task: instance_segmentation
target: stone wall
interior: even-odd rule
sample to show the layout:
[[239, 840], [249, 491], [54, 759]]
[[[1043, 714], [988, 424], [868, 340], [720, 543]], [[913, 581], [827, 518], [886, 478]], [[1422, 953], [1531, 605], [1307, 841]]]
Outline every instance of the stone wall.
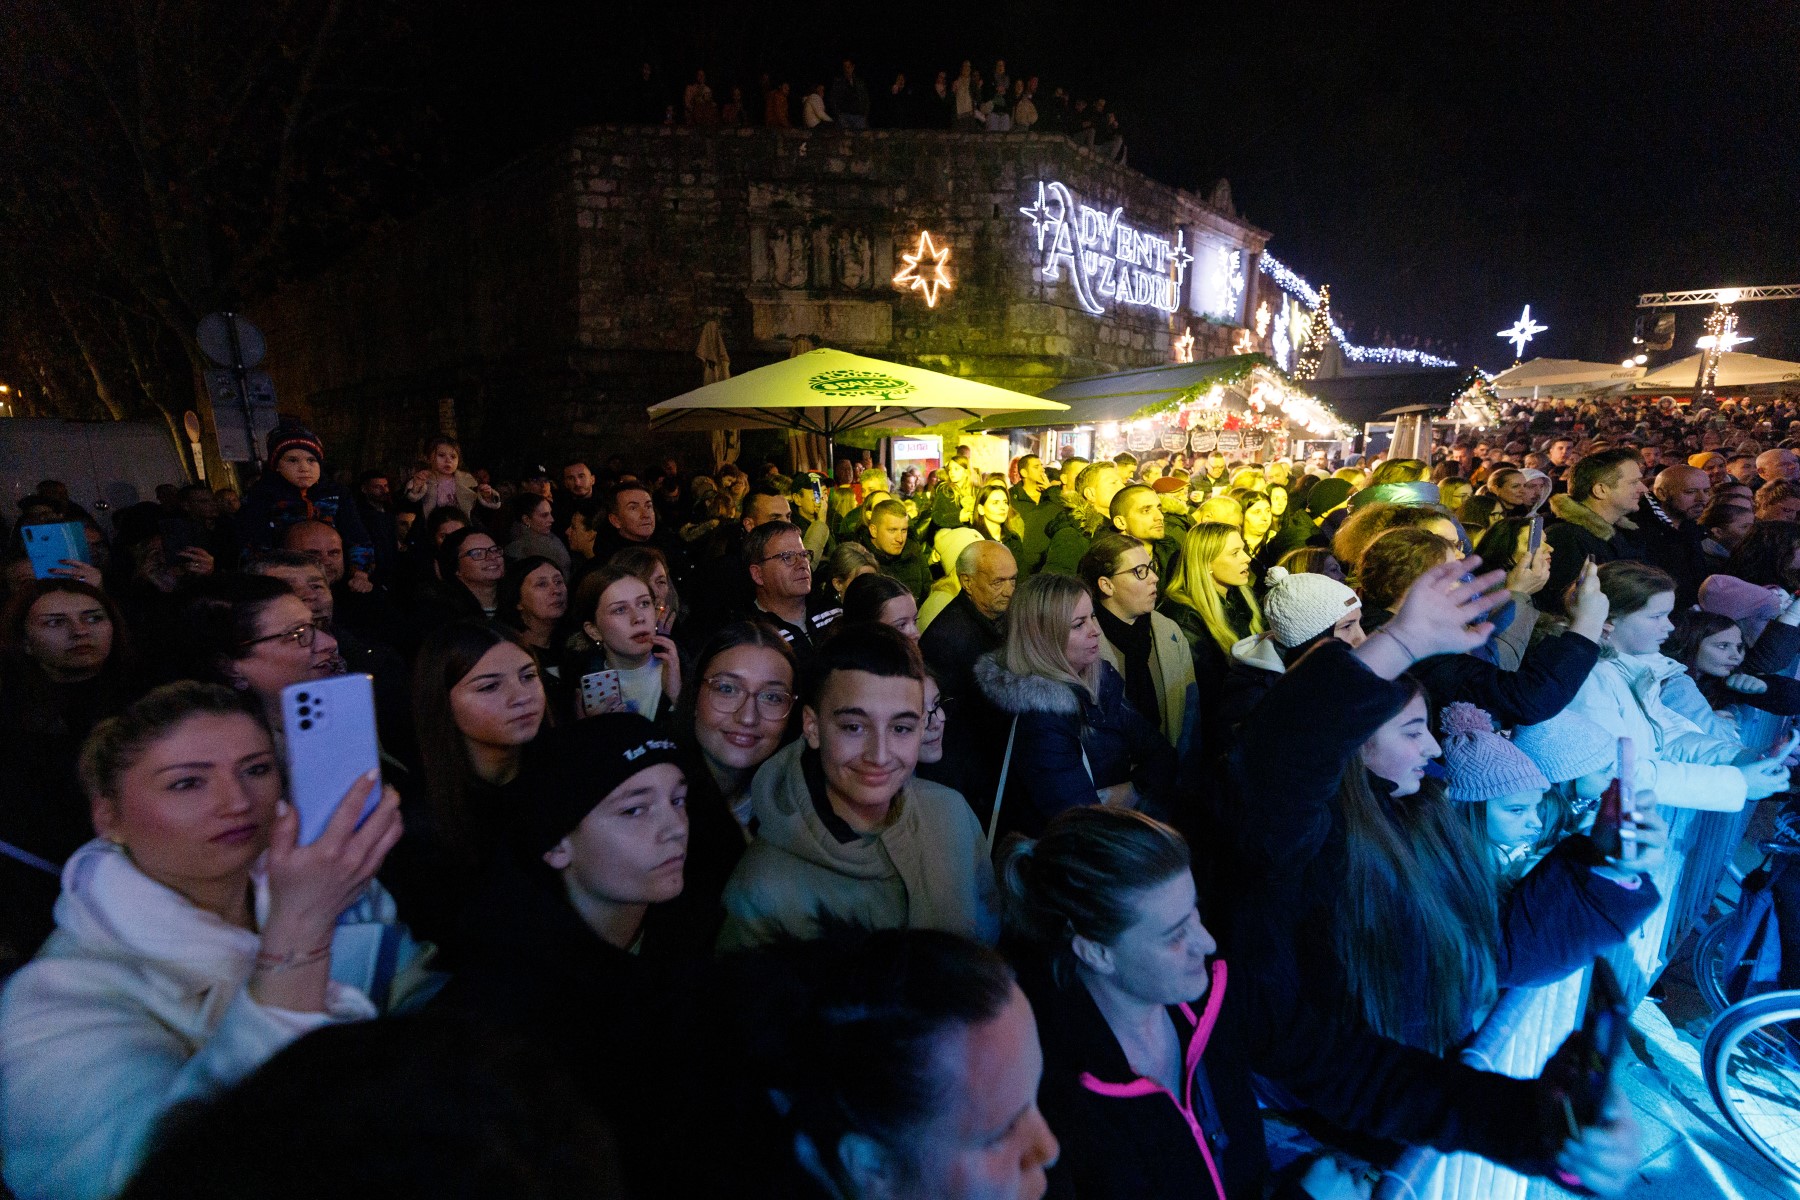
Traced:
[[[1041, 181], [1061, 181], [1081, 202], [1171, 239], [1179, 228], [1190, 252], [1240, 251], [1249, 290], [1239, 311], [1254, 311], [1255, 257], [1268, 236], [1192, 194], [1158, 184], [1055, 135], [879, 131], [852, 133], [604, 127], [588, 129], [367, 245], [323, 276], [275, 297], [260, 310], [282, 407], [310, 415], [339, 463], [403, 460], [438, 423], [439, 399], [451, 396], [471, 460], [507, 469], [568, 453], [637, 456], [652, 450], [643, 407], [700, 383], [696, 346], [705, 322], [718, 320], [737, 374], [788, 355], [795, 339], [917, 364], [1034, 394], [1069, 377], [1173, 361], [1177, 337], [1191, 330], [1197, 359], [1229, 354], [1236, 324], [1115, 304], [1100, 317], [1082, 310], [1070, 281], [1041, 279], [1029, 207]], [[892, 280], [923, 230], [950, 249], [951, 286], [933, 307]], [[657, 438], [655, 450], [701, 450], [704, 439]]]

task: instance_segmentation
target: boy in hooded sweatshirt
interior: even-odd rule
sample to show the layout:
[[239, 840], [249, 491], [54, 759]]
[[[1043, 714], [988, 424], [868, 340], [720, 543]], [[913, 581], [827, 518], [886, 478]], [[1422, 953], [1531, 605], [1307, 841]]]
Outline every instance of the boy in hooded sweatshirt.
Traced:
[[350, 581], [355, 587], [359, 576], [365, 581], [374, 559], [374, 548], [354, 501], [340, 485], [323, 480], [323, 447], [320, 439], [296, 419], [283, 418], [267, 439], [267, 468], [245, 495], [237, 516], [239, 533], [246, 550], [279, 549], [286, 528], [305, 521], [316, 521], [335, 528], [342, 539], [351, 570]]
[[866, 928], [936, 928], [993, 944], [999, 931], [996, 883], [980, 825], [960, 793], [913, 776], [925, 722], [924, 667], [915, 643], [885, 625], [869, 624], [838, 631], [820, 647], [803, 688], [803, 738], [776, 752], [757, 772], [751, 788], [754, 838], [726, 886], [720, 950], [742, 949], [787, 936], [817, 937], [822, 917], [851, 922]]

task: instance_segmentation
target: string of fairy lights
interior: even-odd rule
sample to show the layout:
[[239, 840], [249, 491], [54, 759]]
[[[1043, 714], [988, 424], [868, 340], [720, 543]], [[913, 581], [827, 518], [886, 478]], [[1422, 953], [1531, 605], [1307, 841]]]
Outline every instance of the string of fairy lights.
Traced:
[[[1362, 346], [1351, 343], [1345, 331], [1331, 318], [1328, 309], [1325, 324], [1347, 360], [1360, 363], [1397, 364], [1431, 367], [1452, 367], [1460, 365], [1454, 360], [1413, 349]], [[1259, 258], [1259, 269], [1274, 281], [1280, 289], [1300, 301], [1306, 308], [1316, 313], [1329, 289], [1316, 289], [1302, 277], [1266, 251]], [[1310, 341], [1309, 348], [1302, 360], [1313, 353]]]

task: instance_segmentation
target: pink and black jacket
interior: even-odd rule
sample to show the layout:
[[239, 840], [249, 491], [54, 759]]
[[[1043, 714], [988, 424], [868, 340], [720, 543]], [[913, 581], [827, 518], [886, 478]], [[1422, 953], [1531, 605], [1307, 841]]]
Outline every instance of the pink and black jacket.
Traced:
[[1171, 1006], [1168, 1010], [1184, 1048], [1180, 1095], [1134, 1071], [1085, 987], [1078, 980], [1059, 987], [1046, 972], [1021, 971], [1021, 981], [1034, 1007], [1046, 1060], [1039, 1104], [1063, 1148], [1059, 1163], [1051, 1172], [1050, 1196], [1092, 1198], [1172, 1196], [1193, 1197], [1260, 1196], [1267, 1163], [1260, 1120], [1246, 1064], [1228, 1040], [1216, 1043], [1213, 1036], [1225, 1002], [1228, 972], [1224, 961], [1213, 962], [1209, 992], [1197, 1003]]

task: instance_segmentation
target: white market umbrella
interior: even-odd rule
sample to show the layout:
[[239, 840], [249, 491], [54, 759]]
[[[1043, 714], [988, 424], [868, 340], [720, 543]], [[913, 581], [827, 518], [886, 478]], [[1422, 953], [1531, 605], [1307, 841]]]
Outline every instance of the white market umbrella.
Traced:
[[796, 429], [833, 438], [846, 431], [865, 429], [917, 429], [998, 413], [1030, 410], [1064, 411], [1064, 404], [906, 364], [884, 361], [830, 349], [818, 349], [704, 386], [648, 407], [652, 430], [705, 430], [752, 427]]
[[[1715, 388], [1722, 389], [1785, 383], [1800, 383], [1800, 362], [1777, 360], [1744, 353], [1727, 352], [1721, 356], [1715, 379]], [[1689, 391], [1694, 390], [1703, 355], [1694, 355], [1661, 367], [1638, 380], [1635, 386], [1638, 390]]]
[[1517, 365], [1496, 375], [1491, 384], [1498, 396], [1504, 399], [1525, 399], [1583, 395], [1630, 384], [1645, 375], [1644, 367], [1550, 358], [1537, 358]]

